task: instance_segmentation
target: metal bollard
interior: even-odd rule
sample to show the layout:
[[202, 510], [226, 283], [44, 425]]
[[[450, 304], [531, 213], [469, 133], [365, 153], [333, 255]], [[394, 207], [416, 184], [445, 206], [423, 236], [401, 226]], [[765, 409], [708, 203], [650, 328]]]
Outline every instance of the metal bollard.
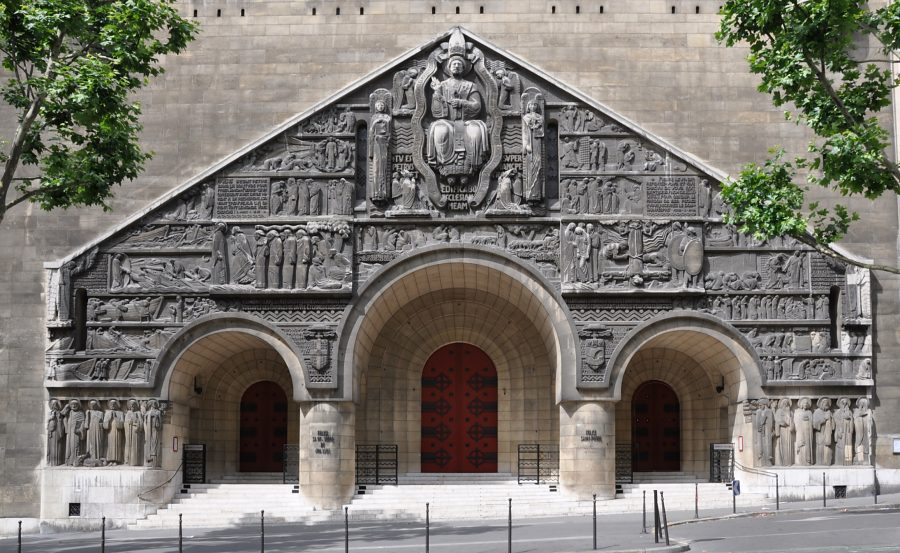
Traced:
[[596, 505], [597, 495], [593, 493], [593, 550], [597, 550], [597, 507]]
[[643, 508], [642, 529], [641, 534], [647, 534], [646, 521], [647, 517], [646, 500], [646, 494], [647, 494], [646, 490], [643, 490]]
[[668, 525], [667, 522], [667, 517], [664, 500], [664, 494], [661, 490], [660, 495], [661, 506], [662, 522], [662, 526], [664, 531], [666, 547], [670, 545]]
[[430, 510], [429, 503], [426, 503], [426, 547], [425, 549], [426, 553], [429, 553], [430, 549]]
[[265, 537], [264, 514], [264, 510], [261, 510], [261, 534], [260, 553], [264, 553], [265, 547]]
[[17, 553], [21, 553], [22, 549], [22, 520], [18, 521], [18, 530]]
[[512, 500], [510, 497], [508, 500], [509, 505], [508, 510], [508, 553], [512, 553]]
[[349, 520], [348, 507], [345, 506], [345, 553], [349, 553]]
[[179, 553], [182, 553], [183, 549], [183, 539], [182, 518], [183, 514], [179, 512], [179, 524], [178, 545], [178, 549]]
[[102, 517], [101, 526], [101, 553], [105, 553], [105, 524], [106, 516]]
[[659, 514], [658, 495], [658, 491], [654, 489], [654, 543], [659, 543], [659, 533], [660, 527]]
[[698, 488], [699, 484], [695, 482], [695, 519], [699, 519], [699, 493]]
[[826, 500], [826, 473], [824, 472], [822, 473], [823, 477], [822, 490], [823, 494], [822, 497], [823, 503], [823, 507], [827, 507]]
[[779, 476], [776, 472], [775, 476], [776, 482], [776, 511], [780, 511], [780, 499], [779, 480]]

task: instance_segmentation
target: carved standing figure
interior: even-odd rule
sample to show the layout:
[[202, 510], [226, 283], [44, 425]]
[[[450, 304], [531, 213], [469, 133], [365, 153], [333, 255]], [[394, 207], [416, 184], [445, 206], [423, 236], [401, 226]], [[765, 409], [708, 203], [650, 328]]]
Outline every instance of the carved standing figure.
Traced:
[[76, 466], [80, 463], [80, 459], [83, 454], [83, 441], [86, 434], [85, 419], [85, 415], [81, 408], [80, 401], [72, 399], [63, 409], [61, 413], [66, 419], [65, 431], [66, 435], [66, 464], [70, 466]]
[[775, 465], [780, 466], [791, 466], [794, 461], [794, 428], [793, 419], [791, 411], [791, 399], [783, 398], [778, 401], [778, 407], [775, 413], [775, 434], [776, 438], [775, 457]]
[[225, 285], [229, 283], [228, 268], [227, 240], [226, 235], [226, 223], [218, 222], [215, 226], [212, 243], [212, 271], [211, 280], [213, 284]]
[[758, 441], [761, 449], [757, 452], [757, 457], [760, 466], [771, 466], [774, 460], [773, 443], [775, 431], [775, 417], [773, 412], [769, 405], [769, 400], [765, 398], [758, 399], [758, 408], [756, 414], [756, 431], [759, 437]]
[[106, 459], [108, 463], [121, 464], [124, 462], [125, 449], [124, 422], [124, 414], [120, 409], [120, 404], [118, 400], [114, 399], [108, 401], [108, 408], [104, 414], [103, 427], [107, 434], [107, 438]]
[[297, 201], [297, 209], [296, 213], [299, 215], [306, 215], [310, 214], [310, 185], [311, 179], [299, 180], [298, 178]]
[[96, 460], [103, 459], [105, 455], [105, 445], [103, 423], [103, 413], [97, 400], [91, 400], [85, 414], [86, 440], [86, 452], [90, 459]]
[[835, 428], [835, 447], [836, 455], [835, 464], [846, 466], [853, 464], [854, 454], [854, 447], [853, 434], [854, 428], [853, 415], [850, 405], [850, 399], [843, 397], [838, 399], [837, 404], [838, 408], [833, 415]]
[[871, 464], [871, 457], [874, 426], [874, 415], [869, 407], [869, 400], [863, 397], [856, 400], [856, 408], [853, 413], [854, 421], [855, 443], [855, 463], [860, 464], [867, 465]]
[[297, 240], [297, 258], [295, 288], [300, 289], [306, 289], [308, 285], [308, 277], [312, 251], [311, 250], [310, 238], [306, 230], [302, 227], [296, 228]]
[[418, 196], [418, 191], [417, 174], [405, 168], [400, 171], [399, 177], [392, 185], [392, 194], [394, 201], [394, 210], [404, 211], [415, 210], [417, 206]]
[[255, 277], [254, 286], [261, 289], [266, 288], [269, 256], [269, 246], [265, 231], [261, 229], [257, 229], [255, 233], [256, 244], [255, 249]]
[[53, 398], [49, 403], [49, 407], [50, 411], [47, 419], [47, 434], [48, 438], [47, 459], [48, 466], [59, 466], [65, 464], [66, 458], [65, 454], [66, 450], [65, 442], [66, 430], [65, 418], [61, 410], [60, 402]]
[[813, 415], [813, 425], [815, 434], [816, 450], [816, 464], [823, 465], [829, 465], [833, 464], [834, 454], [834, 422], [831, 411], [831, 402], [830, 398], [825, 397], [819, 399], [817, 403], [817, 408]]
[[309, 215], [322, 215], [322, 184], [311, 179], [306, 179], [306, 183], [308, 187], [309, 195]]
[[[370, 175], [369, 198], [374, 202], [382, 202], [388, 200], [391, 178], [391, 164], [389, 148], [392, 132], [392, 119], [384, 100], [376, 100], [374, 104], [374, 112], [371, 117], [368, 144], [368, 157], [370, 161]], [[370, 96], [374, 97], [380, 91], [377, 91]]]
[[146, 402], [146, 408], [142, 408], [142, 413], [144, 425], [144, 435], [145, 439], [144, 456], [144, 466], [155, 468], [159, 468], [161, 464], [161, 454], [162, 414], [157, 400], [152, 399]]
[[525, 92], [524, 97], [527, 101], [525, 112], [522, 117], [524, 168], [524, 196], [526, 201], [533, 202], [541, 200], [543, 196], [544, 118], [541, 108], [542, 104], [542, 95], [538, 93], [532, 93], [530, 89]]
[[276, 230], [269, 230], [266, 236], [269, 249], [268, 269], [267, 278], [267, 288], [281, 288], [281, 270], [284, 259], [283, 241]]
[[794, 414], [795, 440], [795, 464], [801, 466], [809, 466], [813, 464], [813, 436], [811, 402], [810, 398], [801, 398], [798, 402], [798, 407]]
[[248, 284], [253, 282], [254, 277], [253, 273], [254, 265], [254, 252], [246, 236], [242, 231], [239, 226], [231, 227], [231, 235], [229, 241], [228, 248], [231, 257], [230, 268], [230, 276], [232, 284]]
[[292, 177], [287, 179], [286, 190], [287, 188], [287, 199], [284, 208], [285, 215], [296, 215], [297, 211], [299, 192], [299, 184], [298, 179]]
[[282, 288], [289, 289], [293, 288], [295, 280], [295, 274], [297, 259], [297, 240], [289, 227], [285, 227], [282, 231], [282, 242], [284, 254], [284, 259], [282, 267], [282, 276], [281, 280]]
[[143, 465], [143, 419], [137, 400], [131, 399], [128, 403], [128, 410], [125, 414], [123, 423], [124, 425], [124, 463], [131, 466], [139, 466]]

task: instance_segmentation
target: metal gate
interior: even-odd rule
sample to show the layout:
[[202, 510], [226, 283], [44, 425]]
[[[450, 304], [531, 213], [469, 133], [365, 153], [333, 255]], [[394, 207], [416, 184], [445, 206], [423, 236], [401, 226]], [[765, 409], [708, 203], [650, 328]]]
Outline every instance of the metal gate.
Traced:
[[730, 443], [710, 443], [710, 451], [709, 464], [710, 470], [710, 482], [731, 482], [734, 477], [734, 444]]
[[201, 484], [206, 482], [206, 444], [185, 444], [183, 447], [183, 467], [182, 476], [184, 484]]
[[529, 483], [541, 484], [558, 483], [559, 477], [559, 449], [557, 445], [545, 444], [518, 444], [518, 484]]
[[299, 483], [299, 444], [285, 444], [283, 447], [283, 483]]
[[384, 484], [391, 484], [396, 485], [398, 481], [398, 446], [394, 444], [357, 444], [356, 449], [356, 483], [377, 485]]

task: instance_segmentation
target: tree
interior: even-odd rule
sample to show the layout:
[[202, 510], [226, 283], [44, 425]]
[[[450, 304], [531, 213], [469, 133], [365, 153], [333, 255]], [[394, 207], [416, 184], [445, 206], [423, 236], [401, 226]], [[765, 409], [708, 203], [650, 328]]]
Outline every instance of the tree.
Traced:
[[37, 203], [42, 208], [100, 205], [107, 209], [113, 186], [138, 176], [151, 154], [140, 149], [138, 142], [140, 106], [130, 98], [131, 94], [164, 70], [159, 66], [159, 56], [181, 52], [197, 33], [197, 25], [179, 16], [172, 0], [0, 0], [0, 50], [3, 67], [10, 75], [0, 90], [3, 98], [17, 112], [18, 124], [12, 137], [5, 137], [0, 152], [0, 223], [9, 209], [25, 201]]
[[785, 152], [777, 148], [763, 165], [748, 164], [737, 178], [723, 184], [723, 198], [730, 209], [725, 221], [737, 225], [740, 231], [763, 239], [788, 234], [826, 255], [867, 268], [900, 274], [898, 267], [862, 263], [847, 258], [830, 246], [846, 235], [852, 222], [860, 217], [841, 202], [827, 207], [817, 202], [805, 203], [811, 187], [824, 187], [842, 197], [859, 196], [874, 200], [886, 193], [900, 191], [900, 169], [890, 154], [891, 134], [879, 119], [879, 112], [891, 105], [893, 89], [900, 83], [891, 70], [900, 40], [900, 3], [890, 3], [874, 10], [861, 0], [726, 0], [721, 9], [722, 21], [716, 38], [729, 47], [740, 44], [750, 46], [749, 65], [752, 72], [761, 76], [760, 91], [770, 95], [775, 106], [789, 106], [786, 116], [815, 133], [806, 155], [787, 161]]

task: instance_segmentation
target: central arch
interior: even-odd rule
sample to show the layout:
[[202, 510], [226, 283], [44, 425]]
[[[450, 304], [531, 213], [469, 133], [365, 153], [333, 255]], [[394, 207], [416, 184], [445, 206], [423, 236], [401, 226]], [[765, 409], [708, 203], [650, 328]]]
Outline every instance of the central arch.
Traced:
[[497, 471], [497, 432], [498, 416], [497, 371], [490, 357], [478, 347], [464, 343], [452, 343], [441, 347], [431, 355], [423, 368], [421, 386], [422, 397], [421, 426], [422, 430], [421, 461], [422, 472], [434, 472], [489, 473]]

